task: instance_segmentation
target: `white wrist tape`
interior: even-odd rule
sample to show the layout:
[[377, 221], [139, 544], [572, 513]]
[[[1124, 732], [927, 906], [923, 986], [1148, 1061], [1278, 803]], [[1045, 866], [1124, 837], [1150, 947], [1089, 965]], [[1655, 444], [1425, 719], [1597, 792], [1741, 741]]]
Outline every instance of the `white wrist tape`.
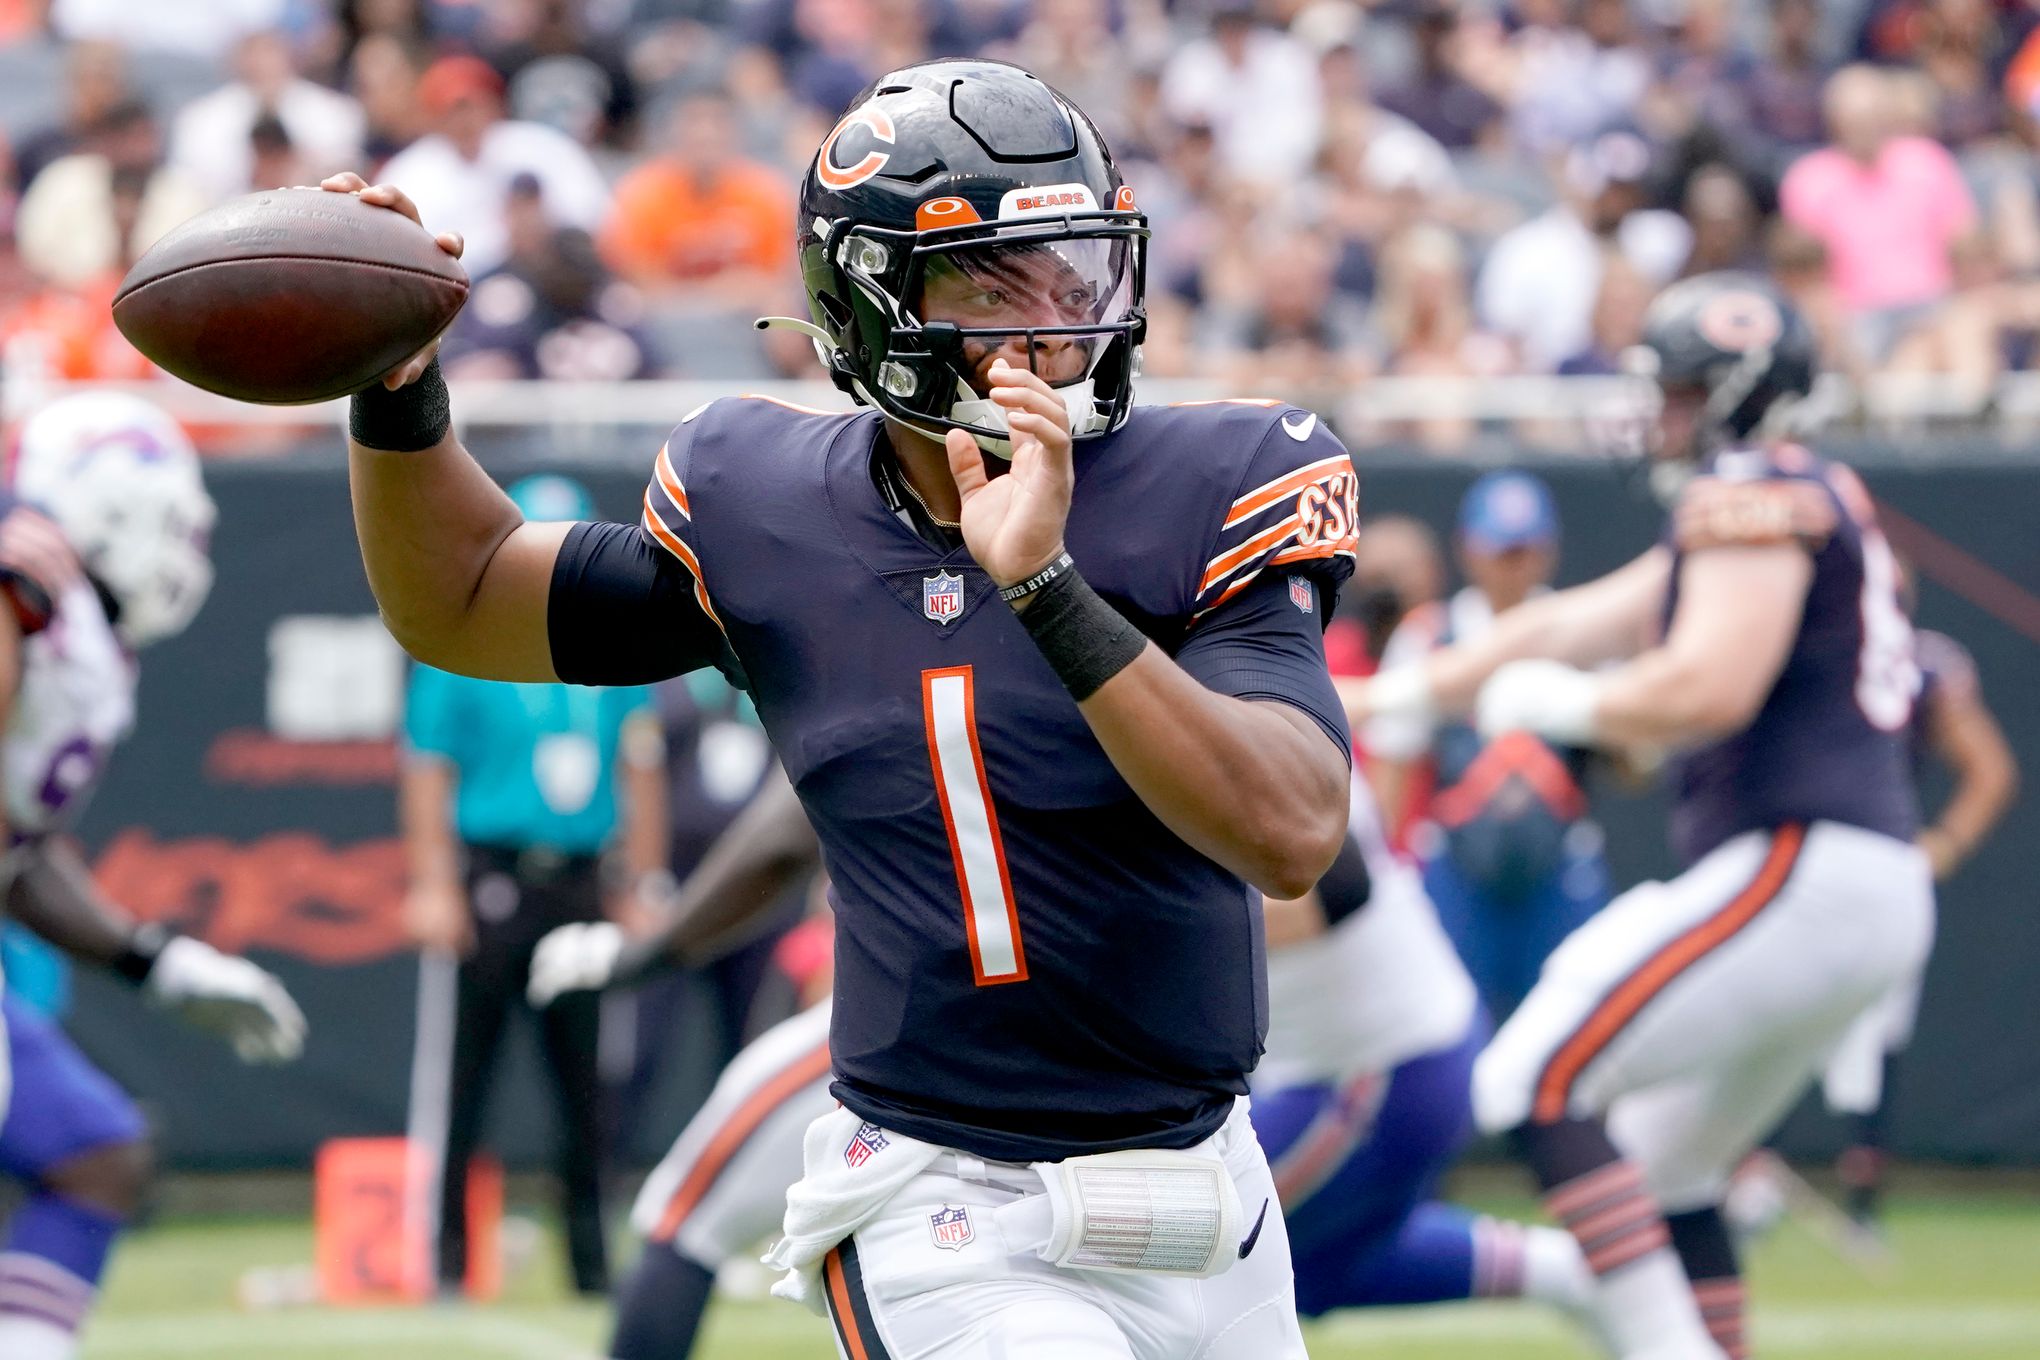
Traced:
[[1483, 736], [1494, 737], [1511, 730], [1526, 730], [1563, 745], [1586, 746], [1594, 744], [1598, 735], [1596, 716], [1602, 684], [1601, 677], [1555, 661], [1539, 659], [1510, 662], [1497, 669], [1481, 688], [1476, 705], [1476, 724]]

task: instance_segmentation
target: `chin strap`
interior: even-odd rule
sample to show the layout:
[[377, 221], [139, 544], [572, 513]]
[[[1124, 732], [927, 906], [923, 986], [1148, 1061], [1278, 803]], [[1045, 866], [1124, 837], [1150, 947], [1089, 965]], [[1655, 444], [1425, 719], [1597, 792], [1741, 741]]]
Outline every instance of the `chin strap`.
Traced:
[[[1003, 432], [1009, 429], [1004, 409], [988, 399], [978, 397], [966, 384], [958, 381], [960, 400], [952, 404], [949, 413], [951, 419], [972, 428], [973, 436], [984, 451], [1003, 460], [1011, 459], [1011, 440], [1003, 433], [989, 434], [987, 426]], [[1097, 408], [1094, 380], [1086, 380], [1054, 389], [1069, 413], [1071, 434], [1080, 435], [1104, 431], [1109, 425], [1109, 418]]]
[[772, 329], [787, 329], [796, 331], [808, 337], [821, 347], [833, 348], [835, 343], [832, 337], [820, 327], [808, 321], [791, 317], [769, 316], [757, 318], [753, 323], [755, 328], [761, 331]]

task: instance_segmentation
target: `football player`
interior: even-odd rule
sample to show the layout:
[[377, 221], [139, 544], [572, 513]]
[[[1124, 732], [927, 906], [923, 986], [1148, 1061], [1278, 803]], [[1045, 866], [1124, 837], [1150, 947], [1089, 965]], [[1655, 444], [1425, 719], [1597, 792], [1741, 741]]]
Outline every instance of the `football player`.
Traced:
[[[205, 544], [215, 515], [193, 450], [175, 422], [136, 397], [90, 394], [62, 399], [30, 417], [18, 434], [0, 508], [0, 754], [8, 853], [0, 861], [0, 891], [10, 914], [74, 957], [101, 964], [133, 982], [152, 1000], [222, 1034], [246, 1061], [288, 1061], [302, 1049], [305, 1021], [280, 983], [259, 967], [153, 925], [141, 925], [100, 895], [77, 849], [62, 835], [134, 717], [135, 651], [185, 628], [212, 582]], [[133, 1103], [50, 1022], [9, 998], [4, 1008], [14, 1095], [0, 1127], [0, 1168], [27, 1188], [0, 1247], [0, 1354], [11, 1360], [68, 1360], [120, 1227], [137, 1208], [150, 1166], [147, 1133]]]
[[[1942, 632], [1917, 631], [1915, 648], [1922, 682], [1907, 733], [1910, 758], [1917, 776], [1935, 761], [1946, 768], [1954, 785], [1934, 824], [1922, 828], [1916, 839], [1929, 858], [1937, 884], [1954, 874], [1999, 823], [2015, 797], [2019, 778], [2018, 763], [1982, 692], [1973, 658], [1963, 645]], [[1859, 1242], [1873, 1242], [1880, 1212], [1885, 1156], [1886, 1108], [1892, 1074], [1899, 1054], [1911, 1043], [1924, 977], [1916, 973], [1862, 1015], [1828, 1064], [1821, 1081], [1827, 1106], [1850, 1120], [1850, 1143], [1836, 1164], [1850, 1218], [1860, 1232]], [[1911, 573], [1901, 561], [1901, 594], [1910, 617], [1915, 597]]]
[[1372, 712], [1472, 711], [1483, 733], [1523, 730], [1563, 744], [1677, 749], [1673, 843], [1687, 868], [1673, 880], [1633, 888], [1565, 941], [1475, 1067], [1475, 1115], [1488, 1131], [1514, 1131], [1555, 1215], [1574, 1232], [1596, 1273], [1601, 1323], [1622, 1356], [1717, 1358], [1742, 1355], [1742, 1290], [1733, 1248], [1718, 1210], [1730, 1169], [1774, 1124], [1863, 1008], [1922, 962], [1934, 912], [1928, 859], [1913, 842], [1916, 817], [1902, 743], [1918, 681], [1909, 624], [1896, 602], [1894, 563], [1867, 494], [1851, 472], [1777, 436], [1792, 403], [1812, 385], [1815, 352], [1808, 328], [1768, 283], [1743, 275], [1703, 275], [1669, 288], [1651, 307], [1644, 336], [1663, 397], [1652, 480], [1674, 503], [1664, 541], [1606, 578], [1519, 606], [1484, 636], [1367, 683], [1358, 706]]
[[[1578, 1247], [1564, 1231], [1497, 1221], [1432, 1199], [1439, 1177], [1456, 1158], [1471, 1128], [1469, 1081], [1473, 1059], [1489, 1032], [1470, 981], [1441, 931], [1414, 872], [1392, 858], [1364, 784], [1354, 786], [1352, 830], [1331, 872], [1305, 898], [1267, 903], [1271, 1017], [1267, 1054], [1255, 1075], [1254, 1126], [1270, 1162], [1294, 1252], [1299, 1311], [1312, 1317], [1337, 1308], [1528, 1296], [1579, 1314], [1592, 1286]], [[762, 1034], [735, 1059], [644, 1186], [632, 1219], [646, 1246], [620, 1297], [610, 1356], [617, 1360], [684, 1360], [690, 1354], [719, 1269], [754, 1249], [779, 1223], [787, 1189], [799, 1178], [804, 1128], [830, 1108], [827, 999]], [[534, 953], [529, 995], [537, 1007], [567, 991], [629, 985], [664, 967], [713, 956], [716, 938], [741, 938], [746, 919], [810, 867], [813, 835], [782, 779], [745, 811], [682, 887], [672, 922], [655, 937], [631, 942], [611, 922], [564, 926], [551, 933]]]
[[[899, 69], [864, 93], [822, 144], [804, 182], [798, 226], [812, 337], [832, 378], [868, 410], [836, 415], [755, 399], [715, 401], [685, 416], [659, 454], [638, 525], [527, 526], [451, 434], [447, 394], [428, 348], [353, 401], [351, 462], [357, 525], [370, 580], [396, 637], [431, 665], [501, 678], [637, 683], [712, 663], [743, 679], [822, 843], [837, 906], [832, 1111], [811, 1126], [777, 1258], [786, 1294], [826, 1306], [852, 1355], [1301, 1356], [1285, 1235], [1243, 1099], [1265, 1012], [1259, 890], [1291, 897], [1314, 885], [1344, 837], [1349, 739], [1322, 657], [1322, 624], [1350, 564], [1357, 482], [1344, 449], [1313, 414], [1271, 402], [1136, 409], [1130, 387], [1142, 338], [1146, 224], [1090, 120], [1025, 70], [993, 62], [939, 61]], [[399, 190], [343, 175], [325, 186], [416, 217]], [[1131, 1211], [1145, 1231], [1121, 1235], [1109, 1206], [1129, 1192], [1181, 1212]]]

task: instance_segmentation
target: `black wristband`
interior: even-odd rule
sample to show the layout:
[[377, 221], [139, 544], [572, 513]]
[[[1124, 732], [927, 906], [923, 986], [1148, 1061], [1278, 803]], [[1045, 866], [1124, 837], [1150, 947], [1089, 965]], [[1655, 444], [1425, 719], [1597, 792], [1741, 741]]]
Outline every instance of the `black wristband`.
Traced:
[[1137, 628], [1094, 591], [1073, 566], [1033, 592], [1018, 618], [1052, 668], [1076, 701], [1083, 702], [1139, 656], [1149, 641]]
[[1000, 598], [1010, 605], [1040, 590], [1066, 572], [1074, 569], [1071, 557], [1065, 550], [1045, 568], [1031, 576], [999, 591]]
[[378, 382], [354, 395], [350, 404], [350, 435], [354, 442], [380, 451], [414, 452], [433, 447], [444, 438], [451, 426], [450, 396], [436, 357], [418, 380], [392, 392]]
[[161, 925], [153, 923], [141, 923], [134, 928], [121, 950], [108, 964], [111, 970], [133, 984], [140, 985], [146, 981], [163, 949], [174, 936], [174, 932]]

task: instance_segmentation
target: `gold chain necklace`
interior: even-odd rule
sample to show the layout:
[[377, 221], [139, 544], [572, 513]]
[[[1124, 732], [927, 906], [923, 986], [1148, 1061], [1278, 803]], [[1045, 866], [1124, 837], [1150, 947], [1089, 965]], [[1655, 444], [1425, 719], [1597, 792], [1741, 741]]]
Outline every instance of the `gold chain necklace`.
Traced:
[[960, 521], [948, 521], [939, 517], [912, 485], [903, 470], [895, 463], [890, 470], [896, 475], [899, 486], [923, 511], [935, 527], [947, 530], [960, 530]]

